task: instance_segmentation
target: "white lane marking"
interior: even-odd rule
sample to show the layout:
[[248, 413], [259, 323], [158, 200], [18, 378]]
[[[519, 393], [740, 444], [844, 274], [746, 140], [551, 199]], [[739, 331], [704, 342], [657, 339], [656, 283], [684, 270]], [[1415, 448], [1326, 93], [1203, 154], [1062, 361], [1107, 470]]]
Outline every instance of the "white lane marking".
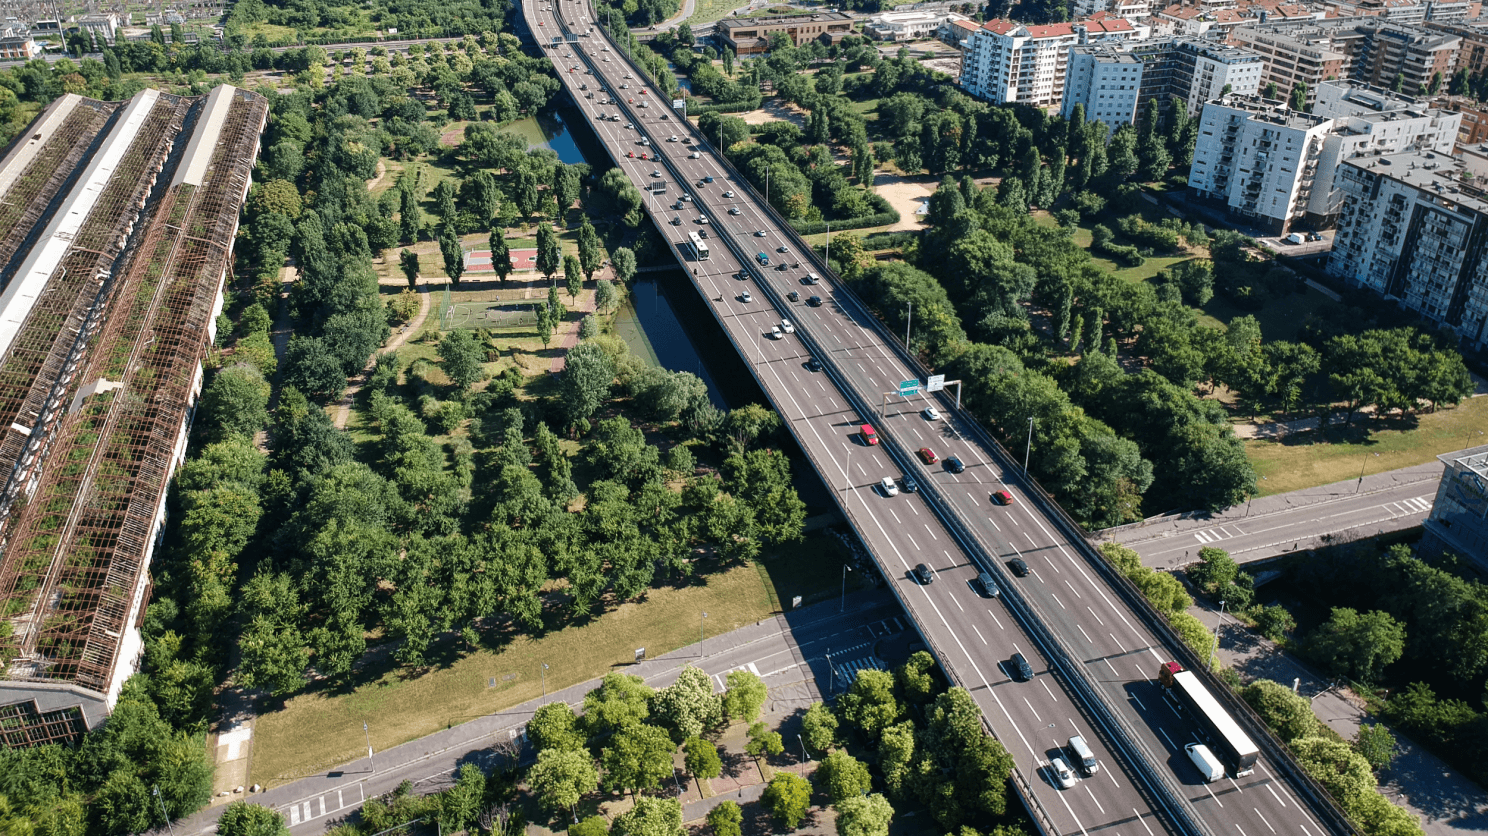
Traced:
[[1058, 702], [1058, 700], [1042, 677], [1037, 681], [1039, 681], [1046, 691], [1052, 702]]
[[938, 540], [938, 538], [926, 523], [925, 528], [930, 535], [932, 539]]
[[989, 518], [988, 522], [993, 525], [994, 529], [1001, 533], [1001, 529], [994, 521]]
[[1034, 715], [1037, 720], [1042, 724], [1042, 719], [1038, 712], [1033, 707], [1028, 699], [1024, 697], [1025, 704]]
[[1232, 778], [1226, 776], [1235, 788], [1237, 792], [1243, 794], [1243, 790], [1237, 782]]
[[1073, 586], [1067, 579], [1066, 584], [1069, 588], [1076, 598], [1084, 598]]
[[988, 612], [989, 613], [1000, 630], [1005, 630], [1005, 629], [996, 615], [993, 611], [989, 609]]
[[1101, 625], [1101, 626], [1105, 626], [1103, 621], [1095, 611], [1091, 607], [1087, 606], [1087, 610], [1092, 614]]
[[1145, 712], [1145, 705], [1134, 695], [1130, 695], [1130, 699], [1136, 702], [1141, 709]]
[[1081, 633], [1089, 644], [1093, 647], [1094, 644], [1088, 634], [1084, 631], [1082, 626], [1076, 623], [1077, 628]]
[[[1207, 782], [1203, 784], [1206, 791], [1217, 804], [1222, 808], [1224, 807], [1223, 803], [1215, 795], [1209, 787]], [[1239, 830], [1239, 824], [1235, 825]], [[1243, 829], [1241, 832], [1243, 836]]]
[[1053, 599], [1061, 606], [1061, 609], [1067, 609], [1058, 598], [1058, 597], [1051, 592], [1050, 594]]
[[1151, 829], [1146, 823], [1141, 814], [1133, 807], [1133, 811], [1137, 818], [1137, 820], [1141, 822], [1146, 829], [1149, 836], [1156, 836]]
[[964, 608], [959, 602], [956, 596], [952, 596], [951, 599], [957, 606], [959, 611], [965, 612]]
[[1102, 814], [1105, 814], [1104, 807], [1099, 802], [1087, 784], [1081, 784], [1085, 789]]
[[[974, 495], [968, 492], [968, 497], [974, 506], [975, 507], [980, 507], [976, 500]], [[991, 522], [990, 518], [988, 522]]]
[[1279, 795], [1275, 791], [1269, 784], [1263, 784], [1281, 806], [1283, 808], [1287, 807], [1284, 799]]
[[902, 525], [902, 523], [892, 509], [889, 509], [890, 514], [895, 518], [896, 524]]
[[985, 638], [980, 632], [978, 628], [973, 623], [973, 629], [982, 641], [984, 645], [990, 645]]
[[1167, 742], [1170, 748], [1176, 751], [1178, 747], [1172, 742], [1170, 737], [1169, 737], [1164, 729], [1159, 728], [1160, 733]]
[[1273, 834], [1278, 833], [1266, 818], [1259, 810], [1258, 808], [1253, 808], [1258, 816], [1263, 821]]

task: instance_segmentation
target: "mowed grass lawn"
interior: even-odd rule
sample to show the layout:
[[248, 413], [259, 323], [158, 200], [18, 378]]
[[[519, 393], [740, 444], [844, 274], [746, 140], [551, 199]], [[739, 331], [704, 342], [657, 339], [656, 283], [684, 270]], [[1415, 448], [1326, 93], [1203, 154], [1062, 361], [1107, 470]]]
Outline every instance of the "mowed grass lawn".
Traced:
[[842, 558], [835, 539], [817, 535], [798, 545], [774, 550], [779, 556], [755, 566], [741, 566], [707, 576], [693, 586], [652, 589], [643, 601], [625, 604], [584, 625], [566, 627], [541, 636], [519, 636], [497, 651], [482, 649], [446, 665], [412, 675], [405, 669], [391, 668], [346, 694], [320, 691], [295, 697], [281, 710], [265, 713], [257, 719], [250, 781], [273, 787], [365, 755], [361, 725], [367, 722], [373, 747], [379, 751], [542, 696], [541, 664], [547, 663], [546, 686], [549, 693], [629, 667], [639, 646], [652, 657], [698, 641], [702, 613], [707, 611], [706, 634], [712, 636], [757, 622], [778, 609], [773, 603], [801, 594], [808, 601], [821, 600], [840, 590]]
[[[1246, 442], [1247, 454], [1258, 474], [1267, 478], [1259, 483], [1259, 495], [1263, 496], [1359, 478], [1361, 466], [1365, 475], [1382, 472], [1429, 462], [1437, 455], [1485, 443], [1488, 437], [1479, 433], [1488, 430], [1488, 396], [1468, 399], [1456, 407], [1420, 416], [1414, 426], [1393, 421], [1370, 423], [1368, 430], [1354, 430], [1346, 437], [1336, 428], [1324, 439], [1315, 432], [1301, 433], [1279, 440], [1252, 440]], [[1355, 418], [1355, 425], [1360, 426], [1363, 419]]]

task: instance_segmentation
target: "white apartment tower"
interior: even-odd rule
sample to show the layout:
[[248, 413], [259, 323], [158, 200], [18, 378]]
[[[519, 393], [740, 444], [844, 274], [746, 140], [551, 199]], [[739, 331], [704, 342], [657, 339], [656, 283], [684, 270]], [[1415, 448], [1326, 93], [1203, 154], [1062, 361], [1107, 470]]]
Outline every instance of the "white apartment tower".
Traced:
[[1113, 129], [1136, 120], [1149, 100], [1156, 98], [1166, 107], [1170, 99], [1183, 100], [1190, 113], [1195, 115], [1205, 103], [1220, 96], [1225, 90], [1238, 95], [1256, 94], [1264, 68], [1261, 56], [1244, 49], [1197, 39], [1158, 38], [1118, 43], [1071, 47], [1061, 112], [1068, 119], [1076, 104], [1083, 104], [1087, 118], [1105, 122]]
[[1199, 197], [1224, 203], [1231, 214], [1246, 219], [1273, 235], [1285, 234], [1294, 221], [1300, 220], [1306, 211], [1326, 136], [1333, 124], [1330, 118], [1293, 111], [1255, 96], [1242, 97], [1231, 95], [1204, 106], [1188, 185]]
[[971, 95], [997, 103], [1015, 103], [1046, 107], [1058, 105], [1063, 96], [1069, 49], [1079, 44], [1126, 40], [1136, 36], [1136, 28], [1125, 19], [1113, 18], [1081, 22], [1031, 26], [1004, 20], [988, 21], [968, 39], [963, 48], [962, 73], [958, 83]]
[[1337, 180], [1343, 194], [1337, 234], [1326, 270], [1355, 286], [1369, 288], [1442, 326], [1454, 330], [1467, 345], [1480, 351], [1488, 346], [1488, 257], [1488, 199], [1481, 180], [1468, 173], [1461, 163], [1444, 154], [1426, 151], [1349, 160], [1341, 166]]

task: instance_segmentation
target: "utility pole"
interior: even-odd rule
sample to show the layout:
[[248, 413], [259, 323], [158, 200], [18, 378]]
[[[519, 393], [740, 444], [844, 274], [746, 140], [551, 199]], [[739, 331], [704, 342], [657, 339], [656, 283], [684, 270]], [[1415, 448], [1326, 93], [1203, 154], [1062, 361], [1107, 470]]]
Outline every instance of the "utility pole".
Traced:
[[369, 763], [373, 772], [375, 772], [375, 767], [374, 752], [371, 744], [370, 743], [370, 735], [367, 723], [364, 720], [364, 734], [366, 739], [368, 751]]
[[910, 346], [910, 342], [912, 322], [912, 300], [907, 305], [906, 335], [904, 343], [906, 350], [912, 352]]
[[1025, 476], [1028, 474], [1029, 462], [1029, 458], [1031, 451], [1031, 440], [1034, 424], [1034, 417], [1029, 417], [1029, 427], [1028, 438], [1025, 450], [1025, 462], [1024, 466]]
[[842, 582], [842, 595], [841, 604], [839, 612], [845, 612], [845, 586], [847, 574], [853, 570], [844, 563], [843, 569]]

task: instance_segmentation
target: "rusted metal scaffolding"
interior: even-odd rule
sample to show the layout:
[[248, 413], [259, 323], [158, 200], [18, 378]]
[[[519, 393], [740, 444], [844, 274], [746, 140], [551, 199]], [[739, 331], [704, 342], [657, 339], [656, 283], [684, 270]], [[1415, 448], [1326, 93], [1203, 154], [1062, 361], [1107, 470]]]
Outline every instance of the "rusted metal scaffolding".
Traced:
[[201, 363], [209, 347], [208, 332], [268, 107], [262, 97], [236, 90], [200, 187], [184, 183], [165, 188], [112, 288], [100, 329], [93, 335], [77, 381], [107, 380], [121, 385], [91, 393], [60, 424], [30, 502], [16, 511], [0, 571], [0, 614], [16, 628], [13, 636], [0, 642], [0, 652], [11, 660], [1, 675], [12, 680], [65, 680], [102, 693], [108, 690], [135, 597], [141, 593], [169, 478], [181, 449]]
[[87, 729], [82, 710], [76, 707], [66, 707], [44, 712], [33, 699], [0, 706], [0, 745], [15, 747], [35, 746], [50, 743], [76, 743]]
[[[7, 474], [0, 490], [0, 535], [7, 533], [10, 506], [39, 466], [54, 427], [54, 421], [72, 387], [86, 342], [97, 326], [106, 301], [101, 296], [112, 267], [135, 224], [150, 189], [171, 148], [171, 139], [181, 126], [190, 101], [161, 97], [66, 255], [29, 314], [17, 338], [0, 364], [0, 473]], [[32, 224], [44, 222], [38, 212]]]

